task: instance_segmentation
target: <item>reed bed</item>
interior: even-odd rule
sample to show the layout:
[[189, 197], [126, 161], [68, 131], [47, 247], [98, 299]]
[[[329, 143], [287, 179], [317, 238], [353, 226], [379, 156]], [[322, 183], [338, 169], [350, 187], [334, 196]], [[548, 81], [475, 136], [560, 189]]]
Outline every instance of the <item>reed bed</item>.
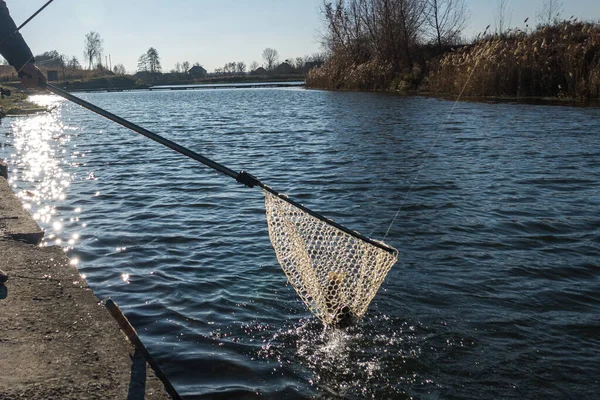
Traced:
[[423, 83], [427, 90], [439, 94], [458, 94], [464, 89], [464, 96], [554, 97], [589, 99], [600, 99], [600, 24], [565, 21], [555, 25], [540, 27], [532, 32], [514, 31], [502, 36], [497, 35], [487, 37], [472, 44], [445, 54], [439, 60], [430, 62], [430, 73]]
[[393, 68], [391, 64], [374, 58], [365, 62], [357, 62], [348, 57], [343, 54], [334, 54], [325, 64], [318, 68], [313, 68], [308, 74], [306, 80], [307, 87], [335, 90], [374, 91], [389, 90], [390, 82], [394, 79]]

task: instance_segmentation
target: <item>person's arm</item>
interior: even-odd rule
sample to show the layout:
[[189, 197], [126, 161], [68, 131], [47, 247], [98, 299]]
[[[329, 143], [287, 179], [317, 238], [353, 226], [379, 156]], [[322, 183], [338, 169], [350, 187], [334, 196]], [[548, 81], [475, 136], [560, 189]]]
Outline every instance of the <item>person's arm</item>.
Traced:
[[[29, 62], [33, 62], [34, 58], [32, 53], [20, 33], [13, 34], [17, 28], [11, 16], [4, 0], [0, 0], [0, 52], [7, 61], [12, 66], [18, 71]], [[12, 35], [8, 40], [6, 38]]]
[[0, 0], [0, 54], [7, 60], [10, 65], [14, 67], [22, 79], [22, 83], [27, 87], [36, 87], [47, 80], [44, 75], [34, 64], [35, 60], [31, 51], [20, 33], [15, 33], [17, 27], [11, 16], [4, 0]]

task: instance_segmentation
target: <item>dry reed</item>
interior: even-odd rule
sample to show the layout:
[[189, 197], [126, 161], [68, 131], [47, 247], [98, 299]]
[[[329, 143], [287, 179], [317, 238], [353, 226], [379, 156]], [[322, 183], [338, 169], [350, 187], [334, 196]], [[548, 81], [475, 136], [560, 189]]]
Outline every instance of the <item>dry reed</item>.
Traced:
[[465, 96], [563, 97], [591, 99], [600, 97], [600, 25], [591, 23], [580, 23], [572, 21], [565, 21], [557, 25], [540, 27], [531, 33], [515, 31], [503, 36], [491, 36], [452, 52], [448, 53], [430, 65], [430, 73], [425, 82], [428, 90], [442, 94], [458, 94], [466, 84]]

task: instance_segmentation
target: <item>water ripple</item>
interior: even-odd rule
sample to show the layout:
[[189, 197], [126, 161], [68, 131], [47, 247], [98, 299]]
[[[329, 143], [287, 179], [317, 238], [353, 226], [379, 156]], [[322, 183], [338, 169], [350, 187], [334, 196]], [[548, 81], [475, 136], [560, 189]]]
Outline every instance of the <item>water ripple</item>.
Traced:
[[121, 305], [180, 392], [189, 398], [472, 398], [595, 398], [598, 391], [600, 308], [600, 138], [597, 134], [598, 109], [506, 104], [461, 103], [446, 121], [453, 104], [442, 100], [374, 94], [321, 92], [295, 89], [230, 90], [86, 94], [82, 97], [237, 170], [245, 169], [282, 192], [345, 225], [381, 240], [389, 227], [388, 242], [401, 250], [400, 261], [391, 271], [363, 322], [345, 330], [324, 329], [305, 309], [279, 267], [268, 238], [262, 196], [122, 128], [52, 96], [39, 96], [34, 100], [57, 108], [50, 114], [4, 119], [0, 128], [0, 155], [10, 162], [12, 187], [46, 232], [45, 245], [62, 245], [99, 297], [111, 296]]

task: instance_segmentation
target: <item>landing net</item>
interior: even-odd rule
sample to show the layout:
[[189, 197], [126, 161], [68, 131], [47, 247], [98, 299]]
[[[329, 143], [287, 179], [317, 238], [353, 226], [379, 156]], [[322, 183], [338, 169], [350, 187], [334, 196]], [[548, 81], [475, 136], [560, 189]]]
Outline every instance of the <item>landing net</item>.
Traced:
[[341, 230], [311, 215], [265, 190], [266, 212], [270, 238], [279, 262], [293, 287], [310, 310], [327, 325], [337, 324], [348, 318], [362, 318], [389, 271], [397, 260], [398, 253], [387, 251]]

